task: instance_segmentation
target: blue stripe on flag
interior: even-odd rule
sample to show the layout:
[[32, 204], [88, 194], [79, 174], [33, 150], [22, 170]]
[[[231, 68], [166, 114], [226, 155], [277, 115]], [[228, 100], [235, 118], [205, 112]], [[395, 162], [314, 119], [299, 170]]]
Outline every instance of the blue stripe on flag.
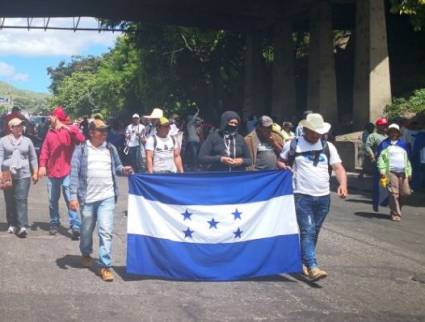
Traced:
[[279, 196], [292, 194], [292, 175], [290, 171], [284, 171], [275, 170], [271, 171], [241, 172], [188, 173], [181, 175], [182, 174], [137, 174], [129, 177], [129, 194], [138, 195], [153, 201], [157, 200], [167, 204], [186, 205], [191, 205], [195, 204], [200, 205], [233, 204], [263, 201]]
[[186, 280], [233, 280], [301, 271], [301, 260], [298, 234], [279, 236], [236, 243], [220, 244], [207, 244], [175, 242], [168, 240], [139, 235], [128, 234], [127, 261], [127, 273], [149, 276], [155, 276], [169, 279]]

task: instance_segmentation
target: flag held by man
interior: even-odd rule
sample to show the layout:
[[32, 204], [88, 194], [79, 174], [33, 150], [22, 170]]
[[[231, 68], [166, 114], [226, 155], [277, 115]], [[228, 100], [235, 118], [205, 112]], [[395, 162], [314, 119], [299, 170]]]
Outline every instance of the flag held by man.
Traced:
[[277, 171], [253, 172], [177, 174], [139, 174], [129, 177], [127, 273], [183, 280], [233, 280], [301, 271], [299, 235], [292, 192], [292, 177], [289, 172]]

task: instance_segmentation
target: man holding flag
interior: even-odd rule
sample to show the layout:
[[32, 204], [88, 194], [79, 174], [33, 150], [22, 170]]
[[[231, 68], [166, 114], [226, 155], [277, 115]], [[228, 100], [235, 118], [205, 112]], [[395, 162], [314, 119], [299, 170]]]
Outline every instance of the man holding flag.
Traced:
[[279, 167], [285, 169], [291, 169], [293, 173], [294, 191], [296, 214], [300, 232], [302, 256], [304, 267], [304, 274], [314, 281], [325, 278], [328, 274], [319, 268], [316, 257], [316, 246], [320, 229], [329, 211], [330, 205], [330, 180], [331, 170], [335, 171], [339, 186], [337, 190], [338, 195], [342, 198], [347, 197], [347, 182], [346, 173], [335, 146], [322, 138], [329, 132], [331, 125], [323, 120], [322, 116], [317, 113], [312, 113], [299, 123], [303, 129], [303, 136], [294, 139], [286, 143], [280, 156]]

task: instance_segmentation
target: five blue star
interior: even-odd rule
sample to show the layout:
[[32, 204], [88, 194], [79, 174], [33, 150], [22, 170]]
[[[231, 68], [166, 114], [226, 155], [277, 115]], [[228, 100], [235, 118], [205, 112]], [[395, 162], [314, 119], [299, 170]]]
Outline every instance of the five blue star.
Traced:
[[241, 235], [243, 231], [238, 227], [238, 228], [237, 230], [233, 232], [235, 236], [233, 237], [236, 238], [241, 238]]
[[186, 237], [192, 238], [192, 234], [195, 232], [188, 227], [185, 231], [183, 231], [185, 235], [184, 238], [188, 238]]
[[213, 228], [217, 229], [217, 225], [219, 222], [220, 221], [215, 221], [215, 219], [213, 218], [209, 221], [208, 222], [210, 226], [209, 229]]
[[235, 211], [236, 212], [231, 213], [234, 215], [234, 220], [239, 219], [241, 220], [241, 216], [242, 212], [239, 212], [237, 208]]
[[182, 212], [183, 217], [183, 221], [184, 220], [188, 219], [191, 220], [191, 217], [192, 213], [191, 213], [186, 209], [186, 210], [183, 214]]

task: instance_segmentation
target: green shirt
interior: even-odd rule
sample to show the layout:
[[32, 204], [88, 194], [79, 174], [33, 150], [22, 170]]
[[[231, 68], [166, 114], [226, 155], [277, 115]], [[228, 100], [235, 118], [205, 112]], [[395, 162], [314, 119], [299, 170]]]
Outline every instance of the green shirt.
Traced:
[[369, 157], [375, 157], [377, 148], [380, 143], [388, 137], [384, 134], [373, 132], [367, 137], [366, 142], [365, 148], [367, 153]]

